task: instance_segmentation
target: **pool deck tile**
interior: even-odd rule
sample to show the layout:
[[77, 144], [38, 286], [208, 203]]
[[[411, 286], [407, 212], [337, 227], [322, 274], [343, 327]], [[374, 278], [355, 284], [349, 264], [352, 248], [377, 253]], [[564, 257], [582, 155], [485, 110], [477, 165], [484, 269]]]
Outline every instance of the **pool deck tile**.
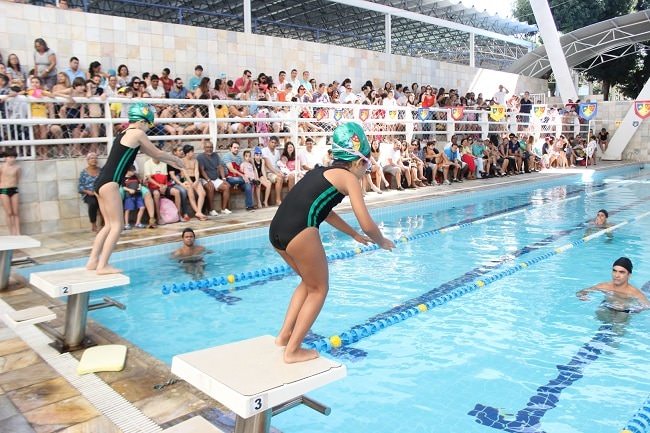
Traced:
[[[116, 433], [121, 432], [108, 418], [100, 414], [82, 395], [26, 345], [15, 333], [0, 321], [0, 432], [23, 433]], [[173, 377], [168, 366], [89, 319], [87, 334], [99, 344], [126, 344], [129, 350], [124, 371], [96, 374], [159, 425], [169, 426], [195, 415], [216, 412], [230, 416], [224, 407], [183, 381], [155, 390], [153, 385], [161, 384]], [[269, 208], [248, 212], [235, 212], [229, 216], [221, 216], [202, 222], [194, 220], [188, 223], [179, 223], [148, 230], [132, 230], [122, 235], [117, 251], [169, 242], [177, 242], [182, 228], [191, 227], [202, 236], [230, 232], [268, 225], [276, 208]], [[401, 192], [387, 191], [380, 195], [369, 193], [366, 199], [370, 207], [448, 196], [475, 190], [487, 190], [498, 188], [500, 184], [523, 185], [529, 179], [542, 179], [540, 173], [503, 179], [493, 179], [455, 184], [449, 187], [433, 187]], [[15, 258], [30, 257], [41, 263], [87, 256], [94, 234], [88, 230], [75, 230], [63, 233], [46, 233], [32, 236], [42, 242], [41, 248], [15, 253]], [[53, 306], [58, 318], [49, 324], [60, 330], [64, 322], [65, 309], [62, 301], [50, 299], [29, 286], [25, 279], [13, 273], [8, 290], [0, 291], [0, 298], [16, 309], [37, 305]], [[544, 180], [558, 179], [564, 174], [561, 170], [544, 174]], [[625, 163], [600, 163], [596, 169], [627, 165]], [[72, 353], [78, 360], [82, 351]], [[343, 210], [350, 210], [344, 203]]]

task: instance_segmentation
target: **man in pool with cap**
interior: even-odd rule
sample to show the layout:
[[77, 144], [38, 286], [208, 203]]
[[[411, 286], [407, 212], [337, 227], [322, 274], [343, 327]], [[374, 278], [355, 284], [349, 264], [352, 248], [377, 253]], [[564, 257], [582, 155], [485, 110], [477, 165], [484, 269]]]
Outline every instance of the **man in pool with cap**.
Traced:
[[584, 301], [589, 300], [588, 293], [596, 291], [602, 292], [606, 295], [603, 304], [606, 308], [615, 312], [626, 313], [635, 312], [650, 308], [650, 301], [640, 290], [629, 283], [629, 279], [632, 272], [633, 266], [631, 260], [626, 257], [621, 257], [612, 264], [612, 281], [600, 283], [592, 287], [581, 290], [576, 293], [579, 299]]
[[[589, 235], [610, 227], [612, 225], [608, 221], [608, 211], [605, 209], [600, 209], [597, 213], [595, 219], [591, 221], [584, 235]], [[607, 237], [611, 239], [613, 236], [613, 232], [607, 233]]]

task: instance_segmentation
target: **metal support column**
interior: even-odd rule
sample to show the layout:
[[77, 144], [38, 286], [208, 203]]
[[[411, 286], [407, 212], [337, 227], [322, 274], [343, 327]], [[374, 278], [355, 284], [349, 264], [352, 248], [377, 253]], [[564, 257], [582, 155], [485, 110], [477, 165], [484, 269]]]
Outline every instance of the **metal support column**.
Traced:
[[63, 343], [66, 349], [69, 349], [81, 346], [81, 345], [85, 338], [89, 296], [89, 292], [85, 292], [83, 293], [75, 294], [68, 297], [66, 310], [66, 314], [64, 335], [64, 339]]
[[385, 13], [385, 50], [386, 54], [391, 54], [392, 52], [392, 19], [391, 15], [387, 13], [386, 15]]
[[471, 67], [475, 67], [475, 34], [473, 33], [469, 33], [469, 66]]
[[247, 34], [252, 34], [252, 30], [251, 9], [251, 0], [243, 0], [243, 4], [244, 24], [244, 33]]
[[539, 31], [544, 43], [551, 67], [553, 71], [562, 100], [565, 104], [570, 98], [574, 101], [578, 99], [577, 92], [572, 79], [566, 58], [562, 49], [557, 29], [547, 0], [530, 0], [531, 7], [535, 16]]
[[4, 251], [0, 251], [0, 290], [7, 288], [9, 280], [10, 275], [11, 261], [12, 263], [13, 250], [6, 250]]
[[236, 418], [234, 433], [269, 433], [271, 425], [271, 420], [273, 412], [272, 408], [246, 419], [238, 416]]

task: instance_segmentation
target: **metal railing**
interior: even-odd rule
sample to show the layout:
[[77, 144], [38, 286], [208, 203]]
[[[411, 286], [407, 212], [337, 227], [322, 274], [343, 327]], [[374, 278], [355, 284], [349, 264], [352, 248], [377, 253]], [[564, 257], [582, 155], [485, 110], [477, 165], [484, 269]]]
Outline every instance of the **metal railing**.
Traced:
[[[7, 100], [0, 112], [0, 147], [13, 146], [18, 150], [19, 159], [79, 156], [92, 146], [103, 151], [109, 150], [116, 133], [122, 130], [128, 119], [116, 113], [127, 113], [129, 104], [145, 102], [157, 108], [156, 124], [149, 132], [149, 137], [163, 147], [169, 147], [166, 143], [195, 142], [208, 139], [218, 148], [225, 149], [233, 140], [248, 141], [249, 146], [266, 145], [270, 136], [278, 136], [282, 142], [289, 140], [298, 146], [307, 137], [326, 141], [338, 124], [349, 121], [361, 122], [368, 136], [384, 140], [390, 137], [409, 140], [415, 137], [425, 140], [434, 137], [439, 141], [449, 141], [454, 134], [486, 138], [489, 134], [511, 132], [539, 136], [552, 134], [583, 135], [588, 132], [588, 125], [572, 118], [570, 122], [549, 109], [543, 117], [510, 112], [500, 121], [492, 120], [487, 110], [465, 108], [461, 114], [453, 108], [431, 108], [367, 105], [224, 100], [182, 99], [74, 98], [37, 98], [18, 96]], [[44, 105], [50, 114], [58, 113], [61, 117], [32, 118], [32, 104]], [[60, 108], [73, 103], [79, 107], [82, 118], [68, 118]], [[100, 117], [87, 117], [91, 104]], [[224, 117], [226, 109], [230, 114]]]

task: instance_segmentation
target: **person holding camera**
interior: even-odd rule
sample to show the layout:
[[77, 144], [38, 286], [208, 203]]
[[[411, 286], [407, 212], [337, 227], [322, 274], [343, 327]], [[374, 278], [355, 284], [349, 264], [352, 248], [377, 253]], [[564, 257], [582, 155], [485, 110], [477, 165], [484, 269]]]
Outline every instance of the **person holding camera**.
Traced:
[[[243, 161], [240, 167], [243, 174], [244, 183], [251, 184], [254, 196], [257, 197], [257, 203], [259, 203], [261, 183], [257, 171], [254, 167], [250, 149], [243, 152]], [[257, 208], [256, 204], [253, 208]], [[247, 206], [247, 210], [250, 210]]]

